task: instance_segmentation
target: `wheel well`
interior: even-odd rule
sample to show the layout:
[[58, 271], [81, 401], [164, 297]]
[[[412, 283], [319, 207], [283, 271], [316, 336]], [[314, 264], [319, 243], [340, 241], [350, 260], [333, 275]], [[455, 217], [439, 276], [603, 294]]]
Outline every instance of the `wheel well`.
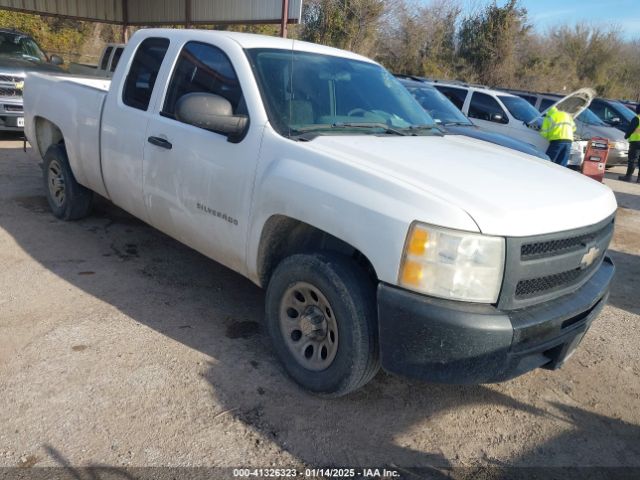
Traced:
[[378, 278], [374, 268], [368, 258], [357, 249], [346, 242], [324, 231], [303, 222], [281, 215], [275, 215], [268, 220], [263, 228], [258, 253], [258, 274], [260, 283], [263, 287], [267, 285], [274, 270], [283, 259], [293, 254], [314, 251], [333, 251], [353, 258], [367, 273], [373, 282], [377, 283]]
[[64, 143], [64, 138], [60, 129], [52, 122], [42, 117], [37, 117], [35, 121], [36, 129], [35, 133], [38, 150], [41, 156], [43, 156], [51, 145], [55, 145]]

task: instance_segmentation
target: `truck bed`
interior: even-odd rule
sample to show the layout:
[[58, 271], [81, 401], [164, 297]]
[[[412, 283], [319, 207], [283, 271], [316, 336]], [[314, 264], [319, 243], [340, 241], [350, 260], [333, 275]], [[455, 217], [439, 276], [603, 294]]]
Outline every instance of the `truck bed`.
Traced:
[[[29, 73], [25, 82], [25, 133], [28, 139], [43, 138], [41, 134], [35, 135], [37, 129], [47, 129], [47, 121], [57, 125], [62, 132], [69, 161], [78, 182], [90, 189], [104, 196], [108, 196], [102, 178], [100, 161], [101, 121], [102, 111], [111, 80], [92, 77], [70, 76], [62, 75], [58, 76], [34, 73]], [[31, 142], [41, 155], [45, 154], [36, 142]]]

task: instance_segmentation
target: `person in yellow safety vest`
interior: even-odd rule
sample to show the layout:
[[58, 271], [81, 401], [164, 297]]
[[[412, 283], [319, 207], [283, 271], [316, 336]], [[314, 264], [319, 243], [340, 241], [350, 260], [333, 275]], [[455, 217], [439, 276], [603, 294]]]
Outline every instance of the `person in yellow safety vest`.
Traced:
[[554, 106], [549, 109], [544, 118], [540, 134], [550, 142], [546, 153], [554, 163], [564, 166], [567, 166], [570, 155], [576, 127], [573, 117], [569, 113], [559, 110]]
[[636, 117], [632, 120], [628, 129], [625, 135], [625, 139], [628, 139], [629, 143], [628, 164], [626, 175], [619, 176], [619, 179], [625, 181], [631, 181], [633, 172], [637, 163], [639, 171], [637, 183], [640, 183], [640, 104], [636, 108]]

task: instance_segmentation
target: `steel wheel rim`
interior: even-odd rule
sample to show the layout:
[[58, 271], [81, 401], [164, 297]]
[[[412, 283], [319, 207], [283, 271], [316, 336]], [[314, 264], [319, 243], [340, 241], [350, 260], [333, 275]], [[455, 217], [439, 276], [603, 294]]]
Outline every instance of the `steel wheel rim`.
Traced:
[[48, 169], [48, 185], [50, 196], [54, 203], [59, 207], [63, 205], [65, 198], [65, 183], [62, 168], [59, 162], [55, 160], [50, 162]]
[[334, 311], [326, 297], [319, 289], [306, 282], [297, 282], [288, 288], [282, 298], [280, 306], [280, 330], [288, 350], [302, 367], [312, 371], [321, 371], [327, 369], [332, 363], [337, 353], [338, 347], [338, 329]]

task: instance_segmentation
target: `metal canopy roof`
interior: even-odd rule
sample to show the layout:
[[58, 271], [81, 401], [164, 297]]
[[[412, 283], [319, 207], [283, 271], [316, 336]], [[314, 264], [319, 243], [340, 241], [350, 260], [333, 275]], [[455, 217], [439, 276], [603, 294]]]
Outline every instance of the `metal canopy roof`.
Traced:
[[33, 14], [46, 15], [117, 24], [128, 26], [178, 25], [252, 23], [282, 23], [285, 19], [285, 13], [288, 9], [287, 23], [295, 23], [301, 20], [302, 0], [0, 0], [0, 9], [4, 9]]

